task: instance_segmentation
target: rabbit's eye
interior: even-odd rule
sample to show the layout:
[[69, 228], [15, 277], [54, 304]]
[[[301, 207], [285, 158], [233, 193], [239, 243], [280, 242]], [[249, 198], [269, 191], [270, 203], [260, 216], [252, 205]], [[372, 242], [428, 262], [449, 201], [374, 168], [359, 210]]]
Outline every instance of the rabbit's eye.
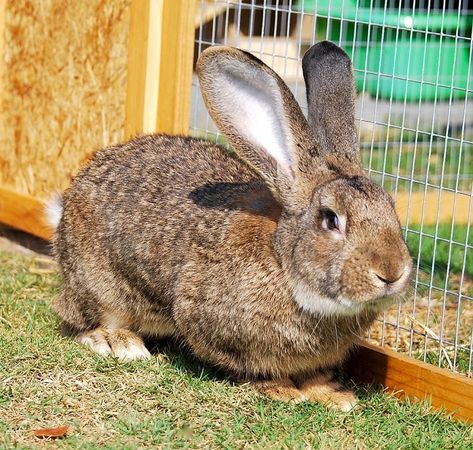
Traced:
[[340, 222], [338, 217], [333, 211], [329, 210], [324, 210], [322, 214], [323, 214], [322, 227], [323, 228], [327, 230], [331, 230], [340, 231]]

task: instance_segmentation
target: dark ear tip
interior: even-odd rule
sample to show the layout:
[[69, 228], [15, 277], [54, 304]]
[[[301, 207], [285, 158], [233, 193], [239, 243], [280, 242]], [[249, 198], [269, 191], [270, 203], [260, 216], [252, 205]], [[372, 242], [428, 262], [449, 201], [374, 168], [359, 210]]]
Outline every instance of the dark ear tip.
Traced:
[[229, 60], [233, 63], [237, 61], [251, 64], [255, 66], [265, 67], [265, 64], [252, 54], [246, 51], [233, 47], [218, 45], [220, 46], [212, 46], [205, 49], [200, 55], [197, 61], [196, 68], [197, 74], [200, 74], [208, 70], [212, 71], [217, 67], [221, 68], [228, 64]]
[[197, 67], [201, 66], [209, 61], [223, 58], [227, 57], [233, 53], [238, 50], [231, 47], [219, 46], [212, 46], [205, 49], [199, 56], [197, 63]]
[[302, 64], [304, 70], [309, 70], [309, 67], [315, 64], [320, 65], [322, 60], [326, 59], [328, 57], [338, 62], [343, 62], [351, 64], [351, 60], [345, 51], [340, 47], [333, 43], [329, 41], [323, 41], [314, 45], [305, 53], [303, 57]]

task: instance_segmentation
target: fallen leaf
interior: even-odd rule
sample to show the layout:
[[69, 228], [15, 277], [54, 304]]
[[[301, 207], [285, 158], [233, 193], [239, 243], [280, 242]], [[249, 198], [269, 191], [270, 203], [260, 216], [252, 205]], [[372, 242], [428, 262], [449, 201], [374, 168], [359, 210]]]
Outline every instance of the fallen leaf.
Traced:
[[68, 430], [68, 426], [64, 425], [65, 426], [61, 426], [54, 428], [44, 428], [33, 430], [33, 433], [36, 437], [41, 438], [59, 438], [63, 437], [67, 434]]

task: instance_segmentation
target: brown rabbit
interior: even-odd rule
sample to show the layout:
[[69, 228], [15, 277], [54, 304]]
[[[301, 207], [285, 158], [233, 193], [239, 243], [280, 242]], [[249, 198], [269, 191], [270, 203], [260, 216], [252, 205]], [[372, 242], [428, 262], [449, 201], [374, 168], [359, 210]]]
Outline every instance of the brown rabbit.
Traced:
[[340, 364], [383, 307], [406, 290], [412, 264], [390, 196], [365, 176], [361, 167], [354, 117], [354, 81], [349, 57], [335, 45], [324, 41], [312, 47], [304, 57], [303, 66], [308, 93], [309, 115], [308, 122], [287, 86], [270, 68], [248, 53], [233, 48], [215, 47], [207, 49], [199, 58], [197, 69], [207, 109], [238, 155], [234, 157], [221, 146], [198, 139], [160, 135], [140, 136], [125, 144], [99, 151], [50, 210], [57, 223], [54, 245], [64, 282], [56, 307], [65, 333], [101, 354], [111, 354], [125, 360], [150, 357], [141, 337], [173, 335], [186, 343], [197, 357], [220, 367], [241, 380], [253, 382], [258, 389], [275, 398], [318, 401], [349, 411], [357, 399], [331, 379], [330, 369]]

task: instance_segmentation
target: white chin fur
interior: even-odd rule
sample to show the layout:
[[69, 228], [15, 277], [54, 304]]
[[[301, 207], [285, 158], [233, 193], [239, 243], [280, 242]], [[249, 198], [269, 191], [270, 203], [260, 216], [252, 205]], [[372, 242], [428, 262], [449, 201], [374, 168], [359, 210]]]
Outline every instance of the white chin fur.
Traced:
[[63, 212], [63, 208], [62, 199], [60, 194], [55, 194], [52, 198], [47, 201], [45, 208], [45, 212], [48, 223], [54, 230], [57, 228], [62, 217]]
[[320, 295], [316, 293], [308, 286], [302, 282], [296, 282], [294, 289], [294, 298], [298, 305], [304, 310], [308, 312], [315, 313], [326, 316], [352, 316], [361, 312], [364, 306], [362, 305], [343, 298], [335, 300]]

